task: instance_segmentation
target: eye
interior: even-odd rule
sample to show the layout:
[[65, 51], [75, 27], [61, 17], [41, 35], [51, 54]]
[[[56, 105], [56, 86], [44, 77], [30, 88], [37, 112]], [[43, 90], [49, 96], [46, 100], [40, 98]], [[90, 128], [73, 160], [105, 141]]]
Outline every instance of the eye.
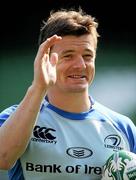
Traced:
[[84, 59], [89, 61], [90, 59], [90, 62], [93, 58], [92, 54], [84, 54], [83, 57]]
[[62, 57], [67, 58], [71, 57], [71, 55], [69, 54], [70, 55], [65, 55]]
[[69, 60], [72, 59], [73, 55], [71, 54], [65, 54], [67, 55], [63, 55], [63, 59]]

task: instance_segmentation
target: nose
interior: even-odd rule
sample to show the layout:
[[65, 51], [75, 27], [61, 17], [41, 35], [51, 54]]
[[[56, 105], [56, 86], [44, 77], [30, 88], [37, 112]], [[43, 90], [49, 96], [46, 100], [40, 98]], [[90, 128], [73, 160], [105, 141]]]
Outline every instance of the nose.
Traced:
[[76, 68], [86, 68], [86, 65], [83, 57], [81, 56], [77, 56], [79, 57], [75, 58], [73, 67]]

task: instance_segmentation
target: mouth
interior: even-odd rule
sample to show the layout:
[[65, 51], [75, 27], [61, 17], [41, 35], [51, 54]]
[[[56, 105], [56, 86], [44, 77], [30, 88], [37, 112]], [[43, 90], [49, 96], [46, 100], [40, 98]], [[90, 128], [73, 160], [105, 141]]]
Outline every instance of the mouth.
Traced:
[[68, 78], [77, 79], [86, 79], [86, 76], [84, 75], [78, 75], [72, 74], [74, 75], [69, 75]]

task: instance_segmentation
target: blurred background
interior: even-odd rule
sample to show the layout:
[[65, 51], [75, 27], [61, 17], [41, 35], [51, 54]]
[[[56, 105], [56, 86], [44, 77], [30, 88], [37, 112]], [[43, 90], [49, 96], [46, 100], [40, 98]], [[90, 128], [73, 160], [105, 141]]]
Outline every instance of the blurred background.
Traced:
[[[34, 1], [31, 5], [20, 1], [15, 4], [14, 1], [10, 2], [6, 2], [1, 5], [1, 23], [0, 32], [1, 30], [0, 51], [0, 111], [14, 104], [18, 104], [25, 94], [27, 89], [31, 83], [33, 78], [33, 62], [39, 46], [37, 45], [39, 32], [42, 20], [45, 20], [49, 16], [50, 10], [56, 10], [60, 8], [74, 8], [78, 9], [79, 6], [85, 11], [95, 17], [99, 23], [98, 31], [100, 35], [97, 52], [96, 63], [96, 75], [93, 83], [89, 90], [93, 98], [101, 103], [118, 112], [130, 117], [136, 125], [136, 97], [135, 99], [136, 90], [136, 38], [134, 6], [131, 1], [127, 2], [118, 3], [118, 1], [107, 1], [109, 2], [93, 0], [95, 1], [87, 0], [47, 0], [43, 2], [39, 0], [38, 2]], [[7, 180], [7, 172], [0, 170], [0, 180]]]

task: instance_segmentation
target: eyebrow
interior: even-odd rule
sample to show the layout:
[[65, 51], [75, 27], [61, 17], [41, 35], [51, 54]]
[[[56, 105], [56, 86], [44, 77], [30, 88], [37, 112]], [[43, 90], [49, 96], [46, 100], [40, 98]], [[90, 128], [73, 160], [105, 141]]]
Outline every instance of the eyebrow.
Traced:
[[87, 48], [86, 50], [85, 48], [85, 52], [88, 52], [93, 54], [95, 52], [92, 50]]
[[[72, 50], [67, 50], [61, 51], [63, 52], [60, 54], [64, 55], [62, 54], [72, 53], [76, 51], [74, 50], [70, 49]], [[94, 51], [90, 49], [88, 49], [88, 48], [83, 51], [85, 52], [94, 53]]]
[[63, 50], [61, 54], [63, 54], [75, 52], [74, 50], [64, 50], [64, 52]]

